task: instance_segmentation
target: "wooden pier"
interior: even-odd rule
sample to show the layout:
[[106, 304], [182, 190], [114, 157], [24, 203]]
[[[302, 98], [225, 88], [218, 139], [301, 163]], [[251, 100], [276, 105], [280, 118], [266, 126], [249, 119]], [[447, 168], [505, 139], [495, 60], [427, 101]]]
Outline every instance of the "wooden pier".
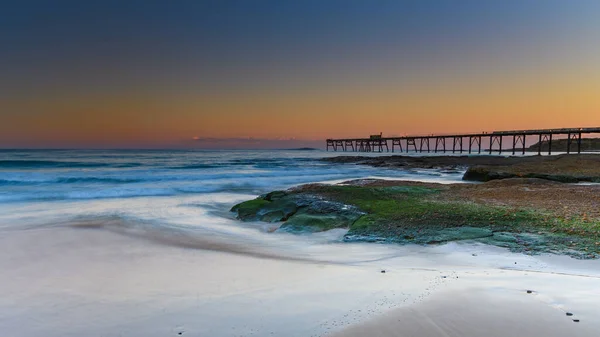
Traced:
[[[328, 152], [331, 148], [333, 151], [372, 152], [389, 152], [390, 148], [387, 144], [391, 143], [391, 152], [398, 148], [399, 152], [425, 152], [432, 153], [443, 152], [462, 153], [468, 151], [468, 153], [485, 151], [482, 146], [483, 140], [489, 140], [488, 154], [496, 152], [500, 154], [504, 151], [512, 151], [513, 155], [518, 152], [525, 154], [527, 137], [537, 137], [538, 147], [538, 154], [542, 154], [542, 142], [548, 142], [548, 154], [552, 154], [552, 141], [554, 136], [566, 135], [567, 141], [567, 153], [576, 152], [581, 154], [581, 143], [582, 135], [600, 133], [600, 127], [590, 127], [586, 128], [572, 128], [502, 131], [498, 131], [468, 134], [411, 136], [395, 137], [382, 137], [382, 135], [373, 135], [368, 138], [340, 139], [326, 139]], [[503, 148], [504, 139], [512, 140], [512, 147], [508, 149]]]

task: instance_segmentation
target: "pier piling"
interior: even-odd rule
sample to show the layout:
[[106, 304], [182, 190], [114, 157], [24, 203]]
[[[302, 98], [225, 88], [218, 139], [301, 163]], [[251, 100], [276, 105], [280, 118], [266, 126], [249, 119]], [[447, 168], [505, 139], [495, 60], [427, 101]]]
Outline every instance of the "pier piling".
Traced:
[[[499, 131], [467, 134], [414, 136], [392, 137], [387, 138], [380, 135], [373, 135], [368, 138], [338, 139], [326, 139], [326, 150], [362, 152], [385, 152], [390, 152], [388, 141], [391, 141], [391, 152], [394, 152], [397, 146], [401, 153], [412, 151], [421, 153], [425, 151], [429, 152], [447, 151], [446, 140], [452, 138], [453, 144], [452, 149], [453, 153], [464, 151], [463, 139], [468, 138], [469, 143], [468, 152], [472, 153], [476, 144], [478, 153], [482, 152], [482, 137], [489, 137], [489, 154], [494, 153], [494, 146], [498, 146], [498, 153], [502, 155], [503, 147], [503, 137], [512, 137], [512, 152], [514, 156], [519, 148], [522, 155], [526, 152], [526, 136], [538, 136], [538, 155], [542, 154], [542, 146], [546, 141], [548, 145], [548, 154], [552, 154], [552, 141], [554, 135], [567, 135], [567, 153], [572, 153], [572, 143], [577, 142], [577, 153], [581, 153], [582, 138], [584, 134], [600, 133], [600, 127], [585, 128], [538, 129], [533, 130]], [[435, 141], [435, 145], [432, 149], [430, 140]], [[405, 150], [401, 142], [405, 143]]]

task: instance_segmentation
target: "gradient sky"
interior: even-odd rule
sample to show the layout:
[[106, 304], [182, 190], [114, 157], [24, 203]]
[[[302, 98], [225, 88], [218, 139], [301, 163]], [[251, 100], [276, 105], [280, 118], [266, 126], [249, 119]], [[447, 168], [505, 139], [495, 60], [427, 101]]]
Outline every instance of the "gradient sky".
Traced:
[[309, 144], [331, 137], [362, 137], [382, 131], [385, 136], [427, 133], [476, 132], [487, 130], [600, 126], [600, 1], [509, 0], [493, 1], [436, 1], [430, 0], [398, 1], [309, 0], [297, 1], [31, 1], [3, 1], [0, 12], [0, 147], [252, 147]]

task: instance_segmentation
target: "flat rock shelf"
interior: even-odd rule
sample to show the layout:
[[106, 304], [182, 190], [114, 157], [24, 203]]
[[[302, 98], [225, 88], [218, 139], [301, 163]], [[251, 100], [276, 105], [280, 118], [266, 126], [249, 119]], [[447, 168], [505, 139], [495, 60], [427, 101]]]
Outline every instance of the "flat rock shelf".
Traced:
[[441, 184], [367, 179], [348, 181], [337, 185], [309, 184], [283, 191], [275, 191], [232, 207], [241, 221], [262, 221], [279, 225], [277, 231], [297, 233], [308, 233], [340, 228], [349, 229], [343, 241], [362, 241], [407, 244], [439, 244], [452, 241], [471, 240], [507, 248], [513, 251], [532, 254], [545, 253], [565, 254], [578, 258], [600, 258], [600, 186], [564, 184], [542, 179], [528, 178], [512, 178], [492, 181], [480, 184]]

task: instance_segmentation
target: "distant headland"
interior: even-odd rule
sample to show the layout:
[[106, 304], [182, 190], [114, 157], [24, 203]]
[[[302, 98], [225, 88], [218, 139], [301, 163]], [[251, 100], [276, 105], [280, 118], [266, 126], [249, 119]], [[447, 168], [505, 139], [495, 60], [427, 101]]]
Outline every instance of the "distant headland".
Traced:
[[[600, 138], [581, 138], [581, 152], [591, 152], [600, 151]], [[552, 141], [552, 150], [560, 152], [566, 152], [568, 144], [568, 139], [556, 139]], [[547, 152], [549, 148], [549, 141], [541, 141], [541, 152]], [[538, 141], [537, 143], [527, 148], [527, 151], [538, 151], [540, 144]]]

